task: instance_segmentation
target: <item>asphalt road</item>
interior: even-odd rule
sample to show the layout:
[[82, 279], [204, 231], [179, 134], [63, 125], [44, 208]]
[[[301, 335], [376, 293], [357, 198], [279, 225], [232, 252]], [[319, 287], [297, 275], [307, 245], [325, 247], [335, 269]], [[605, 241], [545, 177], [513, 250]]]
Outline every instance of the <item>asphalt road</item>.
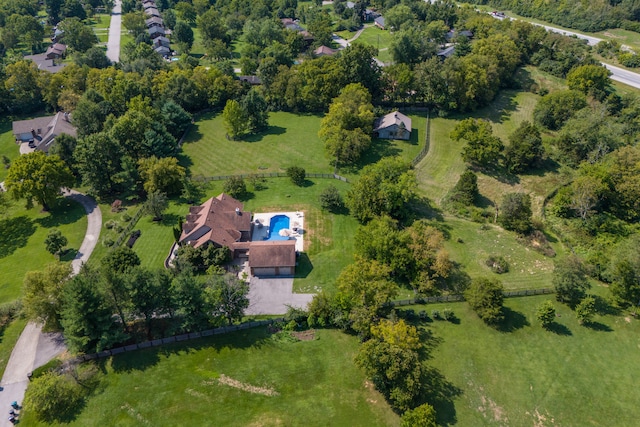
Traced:
[[[17, 401], [21, 406], [29, 381], [27, 377], [28, 373], [45, 364], [63, 352], [65, 348], [63, 337], [60, 333], [51, 334], [42, 332], [42, 326], [31, 322], [25, 327], [12, 352], [0, 384], [2, 388], [0, 392], [0, 411], [5, 410], [5, 417], [0, 416], [0, 427], [12, 426], [8, 419], [11, 402]], [[102, 224], [101, 211], [93, 199], [73, 190], [65, 192], [65, 196], [78, 202], [84, 207], [88, 218], [88, 222], [85, 237], [75, 258], [72, 262], [73, 275], [77, 274], [82, 266], [89, 258], [98, 240]]]
[[113, 62], [119, 62], [120, 45], [121, 35], [121, 0], [115, 0], [114, 5], [112, 9], [107, 48], [106, 56]]
[[[609, 77], [615, 81], [640, 89], [640, 73], [633, 72], [622, 68], [605, 63], [601, 63], [613, 74]], [[546, 25], [534, 23], [530, 23], [544, 28], [548, 31], [569, 36], [574, 36], [580, 39], [586, 40], [589, 45], [594, 46], [604, 39], [599, 38], [578, 33]], [[623, 45], [622, 49], [631, 50], [628, 46]], [[500, 18], [490, 14], [498, 19]]]

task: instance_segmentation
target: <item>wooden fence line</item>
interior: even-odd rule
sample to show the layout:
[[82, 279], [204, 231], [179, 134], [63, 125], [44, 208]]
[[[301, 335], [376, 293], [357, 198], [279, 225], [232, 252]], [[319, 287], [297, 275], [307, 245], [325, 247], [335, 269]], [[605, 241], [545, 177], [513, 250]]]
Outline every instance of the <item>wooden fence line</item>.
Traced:
[[274, 319], [267, 319], [248, 322], [237, 325], [226, 326], [203, 331], [184, 334], [128, 345], [107, 350], [101, 352], [81, 355], [76, 358], [80, 361], [88, 361], [108, 357], [119, 354], [152, 347], [158, 347], [163, 345], [217, 335], [268, 325], [278, 322], [284, 321], [284, 318], [278, 318]]
[[427, 110], [426, 134], [425, 137], [425, 144], [420, 152], [411, 162], [411, 166], [414, 167], [426, 156], [429, 151], [430, 143], [430, 112], [431, 111]]
[[120, 247], [124, 240], [135, 226], [142, 215], [144, 211], [144, 205], [140, 207], [140, 208], [134, 216], [129, 222], [125, 228], [118, 237], [114, 243], [111, 247], [110, 250]]
[[[194, 180], [204, 182], [226, 180], [233, 177], [245, 179], [252, 178], [277, 178], [288, 177], [287, 173], [279, 172], [271, 172], [269, 173], [246, 174], [213, 176], [197, 176], [193, 177]], [[324, 178], [341, 180], [341, 181], [349, 183], [348, 177], [347, 178], [335, 173], [306, 173], [304, 177], [311, 178]]]
[[[453, 294], [455, 295], [450, 295], [430, 297], [392, 301], [390, 305], [396, 306], [400, 306], [422, 304], [444, 302], [453, 302], [464, 301], [463, 295], [459, 294]], [[543, 288], [539, 289], [532, 289], [509, 291], [502, 292], [505, 298], [528, 296], [551, 294], [555, 294], [555, 289], [551, 288]]]

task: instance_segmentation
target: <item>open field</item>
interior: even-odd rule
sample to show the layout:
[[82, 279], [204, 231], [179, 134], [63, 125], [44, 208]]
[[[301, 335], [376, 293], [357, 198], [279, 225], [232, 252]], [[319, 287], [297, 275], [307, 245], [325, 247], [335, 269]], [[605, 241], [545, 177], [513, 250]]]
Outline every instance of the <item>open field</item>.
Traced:
[[[121, 355], [102, 362], [101, 385], [70, 425], [83, 426], [100, 426], [107, 425], [130, 426], [148, 425], [159, 426], [193, 425], [252, 426], [397, 426], [400, 420], [390, 409], [382, 396], [373, 389], [353, 361], [359, 344], [356, 338], [334, 330], [318, 330], [314, 340], [295, 342], [271, 336], [264, 327], [251, 330]], [[40, 425], [26, 414], [22, 422], [26, 425]]]
[[106, 43], [108, 39], [108, 35], [110, 24], [111, 18], [111, 14], [96, 14], [93, 18], [88, 20], [90, 28], [93, 28], [94, 32], [98, 38], [100, 43]]
[[42, 269], [46, 264], [56, 261], [55, 257], [46, 251], [44, 241], [49, 230], [57, 227], [68, 240], [67, 248], [71, 249], [62, 257], [62, 261], [71, 261], [79, 248], [86, 231], [87, 221], [84, 209], [81, 205], [66, 199], [62, 199], [57, 207], [53, 208], [51, 212], [45, 213], [41, 212], [41, 206], [37, 205], [28, 211], [24, 207], [24, 200], [12, 202], [4, 216], [0, 218], [0, 285], [0, 303], [8, 302], [16, 299], [21, 295], [24, 276], [26, 272]]
[[393, 35], [390, 31], [386, 30], [382, 30], [375, 26], [370, 26], [363, 31], [356, 41], [364, 44], [371, 45], [379, 49], [388, 48], [391, 44], [391, 40], [393, 39]]
[[[0, 160], [3, 156], [7, 156], [11, 162], [12, 161], [19, 156], [19, 147], [15, 142], [15, 138], [12, 133], [12, 124], [10, 119], [0, 120]], [[5, 169], [4, 164], [0, 164], [0, 182], [5, 180], [7, 169]]]
[[[639, 321], [629, 316], [596, 316], [592, 327], [579, 326], [574, 314], [565, 306], [554, 302], [559, 318], [550, 332], [542, 329], [535, 319], [535, 309], [543, 300], [554, 299], [550, 296], [515, 298], [505, 300], [507, 323], [502, 330], [495, 330], [483, 324], [464, 302], [412, 307], [417, 310], [451, 308], [460, 322], [436, 321], [427, 324], [441, 342], [436, 348], [429, 363], [437, 368], [461, 392], [452, 404], [435, 404], [441, 425], [478, 426], [486, 425], [533, 426], [545, 427], [558, 426], [622, 426], [635, 425], [640, 414], [637, 403], [636, 379], [640, 373], [640, 367], [637, 363]], [[594, 291], [606, 294], [608, 290], [601, 288]]]
[[[190, 168], [192, 175], [212, 176], [216, 175], [282, 172], [288, 167], [295, 165], [302, 165], [307, 172], [320, 173], [333, 173], [333, 162], [326, 157], [323, 145], [318, 136], [321, 117], [317, 115], [298, 115], [281, 112], [270, 113], [268, 130], [260, 134], [246, 136], [243, 140], [235, 141], [227, 140], [221, 115], [208, 114], [200, 118], [189, 132], [183, 146], [183, 165]], [[423, 142], [426, 118], [412, 115], [413, 127], [417, 132], [411, 141], [388, 141], [374, 140], [371, 148], [363, 160], [363, 164], [374, 162], [387, 155], [399, 155], [408, 161], [417, 155]], [[356, 167], [339, 173], [352, 177], [358, 172]]]
[[[471, 277], [486, 277], [497, 278], [502, 281], [507, 290], [530, 289], [552, 287], [553, 259], [545, 256], [518, 242], [514, 233], [505, 230], [498, 226], [492, 225], [485, 226], [466, 220], [453, 217], [446, 217], [446, 224], [451, 227], [451, 239], [447, 241], [445, 246], [450, 253], [452, 259], [461, 264], [464, 271]], [[509, 264], [509, 272], [500, 275], [493, 273], [485, 263], [488, 257], [493, 256], [503, 256]], [[551, 244], [560, 257], [563, 253], [563, 247], [559, 244]], [[458, 238], [462, 239], [462, 243], [458, 242]]]

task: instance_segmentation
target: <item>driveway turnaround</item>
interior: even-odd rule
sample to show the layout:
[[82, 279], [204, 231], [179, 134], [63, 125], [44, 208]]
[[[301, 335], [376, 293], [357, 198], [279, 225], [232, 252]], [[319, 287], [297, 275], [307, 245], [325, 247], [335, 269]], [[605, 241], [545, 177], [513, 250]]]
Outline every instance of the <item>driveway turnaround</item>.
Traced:
[[[0, 384], [2, 388], [0, 392], [0, 427], [11, 426], [8, 416], [11, 403], [15, 401], [21, 405], [29, 382], [27, 375], [35, 369], [45, 364], [63, 352], [65, 347], [62, 335], [58, 333], [42, 333], [42, 325], [29, 322], [25, 328], [19, 338], [12, 352]], [[88, 217], [87, 231], [81, 246], [72, 263], [73, 275], [77, 274], [82, 266], [89, 258], [98, 240], [102, 224], [101, 212], [95, 201], [91, 198], [73, 190], [64, 192], [65, 196], [83, 205]], [[2, 410], [6, 410], [4, 418], [1, 414]]]
[[119, 62], [121, 31], [121, 0], [115, 0], [112, 10], [107, 47], [106, 56], [113, 62]]
[[249, 298], [250, 304], [245, 314], [254, 315], [266, 314], [273, 315], [285, 314], [289, 306], [306, 309], [308, 304], [312, 299], [315, 294], [303, 294], [293, 293], [293, 278], [267, 278], [251, 277], [250, 283]]

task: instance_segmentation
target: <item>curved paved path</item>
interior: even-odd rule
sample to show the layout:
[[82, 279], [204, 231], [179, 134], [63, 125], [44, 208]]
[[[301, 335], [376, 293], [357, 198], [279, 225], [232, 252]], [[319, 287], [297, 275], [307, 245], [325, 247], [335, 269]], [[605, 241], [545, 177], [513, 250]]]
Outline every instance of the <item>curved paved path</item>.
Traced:
[[[21, 405], [28, 383], [27, 374], [50, 361], [64, 351], [65, 347], [62, 335], [58, 333], [42, 333], [42, 325], [30, 321], [25, 328], [19, 338], [12, 352], [0, 384], [3, 388], [0, 394], [0, 412], [6, 409], [5, 416], [0, 415], [0, 426], [13, 426], [8, 420], [8, 412], [13, 401], [18, 401]], [[64, 196], [76, 201], [84, 207], [88, 218], [87, 229], [84, 239], [76, 256], [72, 263], [73, 275], [78, 273], [83, 263], [87, 262], [98, 240], [102, 224], [101, 212], [95, 200], [74, 190], [69, 190], [64, 193]]]

